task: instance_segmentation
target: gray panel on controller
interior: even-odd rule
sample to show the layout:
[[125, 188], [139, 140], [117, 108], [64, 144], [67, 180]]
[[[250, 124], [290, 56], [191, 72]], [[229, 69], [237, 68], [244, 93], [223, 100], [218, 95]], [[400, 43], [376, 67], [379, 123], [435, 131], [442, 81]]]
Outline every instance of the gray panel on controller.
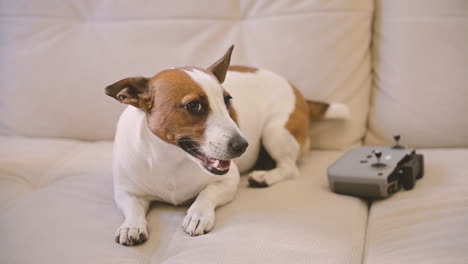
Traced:
[[335, 182], [334, 185], [334, 191], [337, 193], [347, 194], [351, 195], [367, 197], [378, 197], [382, 194], [380, 194], [380, 189], [379, 185], [371, 184], [359, 184], [348, 182]]
[[[388, 177], [395, 169], [399, 161], [406, 155], [411, 153], [414, 149], [397, 149], [386, 147], [366, 146], [353, 149], [345, 154], [328, 168], [327, 172], [330, 185], [333, 191], [340, 193], [368, 197], [385, 197], [389, 195], [389, 187], [396, 188], [397, 183], [393, 182], [388, 182]], [[372, 151], [378, 151], [383, 152], [379, 162], [386, 164], [386, 167], [375, 167], [371, 165], [377, 163], [377, 159]]]

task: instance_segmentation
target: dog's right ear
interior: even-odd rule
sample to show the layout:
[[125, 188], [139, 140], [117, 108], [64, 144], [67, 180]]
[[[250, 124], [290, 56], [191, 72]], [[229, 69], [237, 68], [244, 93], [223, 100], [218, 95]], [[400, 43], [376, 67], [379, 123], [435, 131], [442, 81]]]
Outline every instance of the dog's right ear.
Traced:
[[149, 85], [149, 79], [142, 77], [134, 77], [132, 78], [126, 78], [106, 87], [105, 90], [106, 95], [110, 96], [122, 103], [129, 104], [141, 109], [145, 111], [151, 107], [151, 95]]

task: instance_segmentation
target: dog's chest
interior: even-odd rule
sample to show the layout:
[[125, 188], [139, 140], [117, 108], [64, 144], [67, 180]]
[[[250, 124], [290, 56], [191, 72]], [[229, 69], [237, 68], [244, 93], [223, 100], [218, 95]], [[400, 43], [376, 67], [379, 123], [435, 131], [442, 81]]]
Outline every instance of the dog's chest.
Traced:
[[168, 166], [167, 161], [166, 164], [162, 163], [153, 164], [149, 172], [151, 179], [152, 179], [150, 185], [152, 194], [156, 200], [164, 201], [176, 205], [182, 204], [194, 198], [209, 184], [217, 180], [219, 178], [214, 175], [210, 175], [203, 171], [194, 163], [188, 159], [172, 166]]

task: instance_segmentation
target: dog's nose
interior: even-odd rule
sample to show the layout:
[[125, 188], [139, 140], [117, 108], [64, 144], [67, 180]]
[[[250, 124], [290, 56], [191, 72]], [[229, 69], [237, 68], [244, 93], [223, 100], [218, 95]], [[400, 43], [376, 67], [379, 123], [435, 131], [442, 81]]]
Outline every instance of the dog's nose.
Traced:
[[234, 137], [233, 137], [229, 143], [229, 149], [232, 154], [238, 156], [242, 155], [244, 153], [248, 146], [248, 141], [247, 143], [246, 139], [239, 135], [238, 135]]

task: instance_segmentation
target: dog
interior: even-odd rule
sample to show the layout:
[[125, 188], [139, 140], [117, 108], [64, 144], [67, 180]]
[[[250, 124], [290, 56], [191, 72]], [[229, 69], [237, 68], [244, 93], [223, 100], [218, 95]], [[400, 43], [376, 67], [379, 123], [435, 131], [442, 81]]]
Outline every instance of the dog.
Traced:
[[[202, 235], [212, 230], [215, 223], [215, 209], [229, 202], [234, 198], [237, 191], [241, 173], [251, 171], [248, 177], [249, 184], [254, 187], [266, 187], [300, 174], [296, 163], [300, 156], [309, 151], [309, 122], [314, 119], [341, 118], [348, 116], [348, 110], [345, 105], [306, 101], [297, 88], [282, 77], [267, 70], [241, 66], [229, 66], [233, 45], [222, 57], [207, 69], [196, 67], [182, 67], [163, 70], [151, 78], [139, 77], [123, 79], [105, 88], [105, 93], [128, 106], [121, 115], [117, 125], [113, 154], [113, 169], [115, 201], [125, 217], [123, 224], [117, 229], [115, 240], [122, 245], [131, 246], [147, 241], [149, 227], [145, 216], [152, 200], [178, 205], [193, 201], [182, 223], [183, 230], [191, 236]], [[259, 166], [258, 160], [263, 161]]]

